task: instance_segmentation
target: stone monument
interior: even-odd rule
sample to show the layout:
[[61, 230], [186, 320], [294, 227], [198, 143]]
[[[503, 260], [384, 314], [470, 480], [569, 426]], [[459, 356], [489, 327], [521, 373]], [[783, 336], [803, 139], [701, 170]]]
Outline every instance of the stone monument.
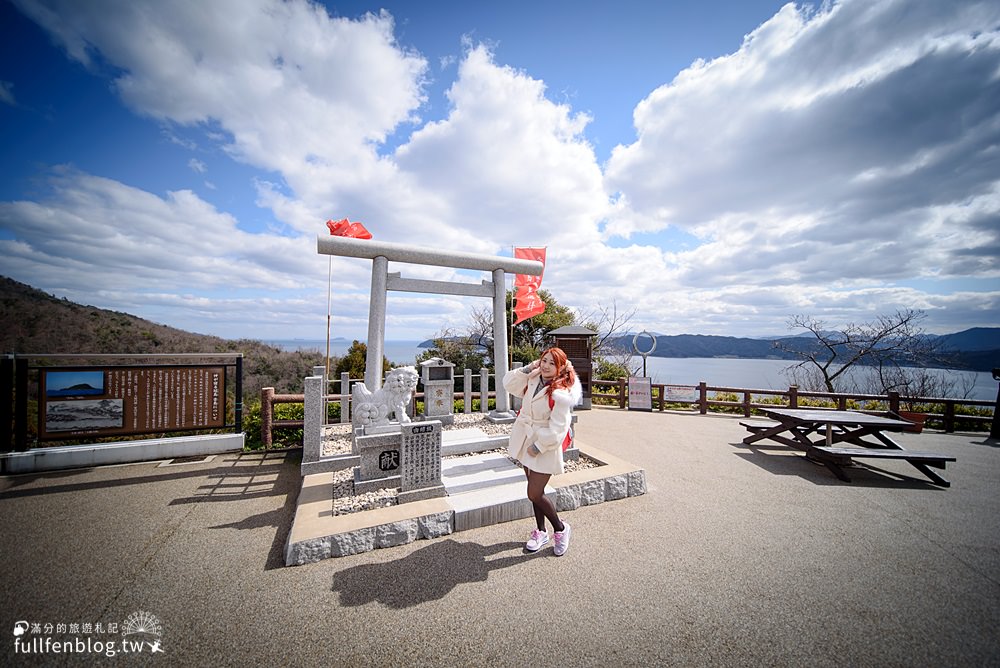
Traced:
[[390, 425], [390, 416], [394, 417], [397, 423], [405, 423], [411, 420], [405, 411], [417, 387], [418, 376], [414, 368], [408, 366], [393, 369], [388, 373], [382, 386], [372, 390], [367, 387], [367, 383], [356, 383], [352, 390], [354, 405], [352, 424], [355, 429]]
[[421, 371], [421, 378], [424, 389], [424, 415], [428, 418], [438, 420], [443, 424], [454, 424], [454, 364], [440, 358], [435, 357], [420, 363]]
[[436, 497], [445, 496], [446, 491], [442, 481], [442, 423], [436, 420], [401, 425], [401, 487], [397, 502], [402, 503]]

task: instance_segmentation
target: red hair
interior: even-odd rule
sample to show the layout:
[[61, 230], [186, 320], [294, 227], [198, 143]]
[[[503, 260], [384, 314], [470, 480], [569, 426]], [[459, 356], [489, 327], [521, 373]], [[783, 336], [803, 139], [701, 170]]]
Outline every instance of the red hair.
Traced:
[[576, 380], [576, 376], [572, 366], [569, 362], [568, 357], [564, 351], [558, 347], [550, 347], [541, 354], [539, 358], [540, 359], [549, 353], [556, 368], [556, 373], [546, 389], [547, 394], [551, 397], [554, 390], [561, 389], [570, 390], [573, 386]]

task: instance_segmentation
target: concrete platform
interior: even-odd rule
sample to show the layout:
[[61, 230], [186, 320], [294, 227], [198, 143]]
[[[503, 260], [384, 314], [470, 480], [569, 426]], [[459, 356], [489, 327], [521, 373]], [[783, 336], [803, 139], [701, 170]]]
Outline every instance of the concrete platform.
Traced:
[[[293, 523], [285, 548], [285, 565], [300, 565], [324, 559], [406, 544], [418, 539], [435, 537], [533, 516], [533, 507], [526, 497], [526, 482], [523, 470], [500, 453], [486, 453], [445, 459], [442, 464], [442, 480], [449, 496], [343, 515], [333, 515], [333, 473], [319, 473], [304, 476]], [[578, 443], [581, 452], [602, 465], [551, 477], [545, 493], [561, 512], [587, 505], [644, 494], [646, 490], [644, 471], [608, 453]], [[453, 437], [453, 442], [469, 441], [469, 433]]]

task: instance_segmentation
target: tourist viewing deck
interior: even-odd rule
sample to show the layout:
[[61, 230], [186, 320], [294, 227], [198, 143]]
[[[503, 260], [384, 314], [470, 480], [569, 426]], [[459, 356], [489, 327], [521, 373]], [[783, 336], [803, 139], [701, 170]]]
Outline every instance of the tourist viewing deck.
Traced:
[[[6, 665], [80, 664], [89, 647], [114, 641], [113, 652], [162, 650], [165, 665], [245, 664], [249, 661], [288, 665], [750, 665], [995, 665], [1000, 657], [1000, 494], [1000, 443], [984, 433], [894, 433], [902, 447], [956, 457], [948, 467], [949, 489], [935, 485], [904, 461], [856, 461], [847, 484], [799, 452], [773, 442], [745, 445], [740, 416], [634, 412], [602, 407], [579, 413], [578, 439], [645, 469], [647, 493], [566, 512], [575, 530], [572, 550], [557, 560], [548, 549], [530, 555], [523, 550], [531, 520], [500, 523], [398, 546], [292, 567], [284, 566], [284, 549], [299, 499], [301, 450], [223, 454], [197, 461], [148, 463], [0, 477], [0, 509], [7, 569], [0, 607], [8, 634]], [[147, 619], [146, 633], [121, 634]], [[53, 641], [71, 645], [58, 655], [50, 651]], [[131, 637], [147, 643], [122, 645]]]

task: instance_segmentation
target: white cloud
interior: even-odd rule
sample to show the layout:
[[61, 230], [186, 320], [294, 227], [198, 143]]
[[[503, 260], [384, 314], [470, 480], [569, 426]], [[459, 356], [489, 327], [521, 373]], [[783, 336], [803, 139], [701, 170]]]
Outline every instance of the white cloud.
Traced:
[[[110, 304], [134, 304], [234, 332], [243, 321], [277, 330], [324, 318], [327, 260], [316, 255], [314, 239], [330, 216], [363, 221], [381, 239], [488, 253], [508, 252], [511, 245], [549, 245], [545, 285], [562, 303], [584, 310], [602, 302], [638, 309], [645, 327], [668, 333], [775, 333], [794, 312], [839, 319], [907, 305], [926, 308], [938, 332], [976, 323], [975, 313], [996, 313], [996, 291], [941, 294], [905, 286], [906, 281], [998, 278], [1000, 186], [995, 167], [1000, 108], [999, 10], [995, 3], [847, 0], [813, 9], [788, 4], [727, 56], [694, 64], [636, 104], [636, 142], [616, 148], [603, 170], [585, 136], [590, 117], [551, 100], [543, 81], [497, 62], [489, 47], [469, 43], [448, 92], [449, 111], [441, 121], [420, 123], [428, 61], [396, 44], [393, 18], [384, 12], [357, 20], [331, 18], [323, 7], [303, 0], [226, 0], [196, 4], [53, 0], [14, 0], [80, 63], [112, 63], [117, 91], [130, 109], [163, 122], [169, 140], [192, 149], [219, 143], [233, 159], [269, 171], [256, 184], [257, 202], [290, 228], [251, 235], [236, 220], [186, 190], [159, 196], [74, 170], [56, 172], [50, 198], [0, 204], [0, 224], [16, 238], [0, 243], [16, 277], [48, 289], [91, 291]], [[388, 322], [418, 339], [466, 319], [468, 299], [392, 297]], [[363, 337], [370, 266], [363, 260], [336, 260], [335, 324]], [[680, 228], [702, 243], [683, 248], [658, 247], [657, 232]], [[405, 267], [405, 275], [452, 280], [448, 269]], [[389, 135], [404, 138], [394, 152], [382, 145]], [[187, 166], [203, 175], [205, 164], [192, 157]]]
[[6, 81], [0, 81], [0, 102], [15, 107], [16, 103], [13, 93], [13, 83]]
[[[981, 2], [845, 1], [815, 10], [788, 5], [747, 37], [737, 53], [694, 64], [638, 104], [634, 116], [638, 140], [615, 149], [605, 171], [608, 190], [619, 194], [616, 224], [623, 235], [675, 226], [697, 234], [705, 244], [677, 255], [673, 287], [697, 290], [702, 286], [723, 290], [732, 285], [789, 286], [825, 297], [805, 306], [824, 312], [832, 286], [881, 311], [898, 302], [940, 304], [926, 295], [894, 286], [906, 279], [976, 277], [995, 280], [1000, 274], [1000, 180], [994, 167], [1000, 117], [1000, 31], [1000, 6]], [[982, 304], [996, 304], [984, 294]], [[756, 304], [754, 293], [743, 297]]]
[[[319, 319], [325, 308], [327, 260], [316, 255], [314, 240], [243, 232], [229, 214], [221, 213], [189, 191], [170, 192], [162, 198], [115, 181], [60, 167], [50, 177], [51, 194], [40, 201], [0, 202], [0, 226], [16, 238], [0, 241], [4, 273], [76, 301], [144, 315], [166, 308], [172, 313], [170, 324], [190, 323], [193, 331], [205, 331], [198, 318], [211, 323], [235, 307], [249, 323], [266, 314], [280, 327], [283, 316], [275, 304], [300, 304], [305, 295], [314, 309], [299, 311], [293, 324], [300, 326]], [[337, 273], [351, 284], [367, 283], [364, 269], [345, 260], [336, 260]]]

